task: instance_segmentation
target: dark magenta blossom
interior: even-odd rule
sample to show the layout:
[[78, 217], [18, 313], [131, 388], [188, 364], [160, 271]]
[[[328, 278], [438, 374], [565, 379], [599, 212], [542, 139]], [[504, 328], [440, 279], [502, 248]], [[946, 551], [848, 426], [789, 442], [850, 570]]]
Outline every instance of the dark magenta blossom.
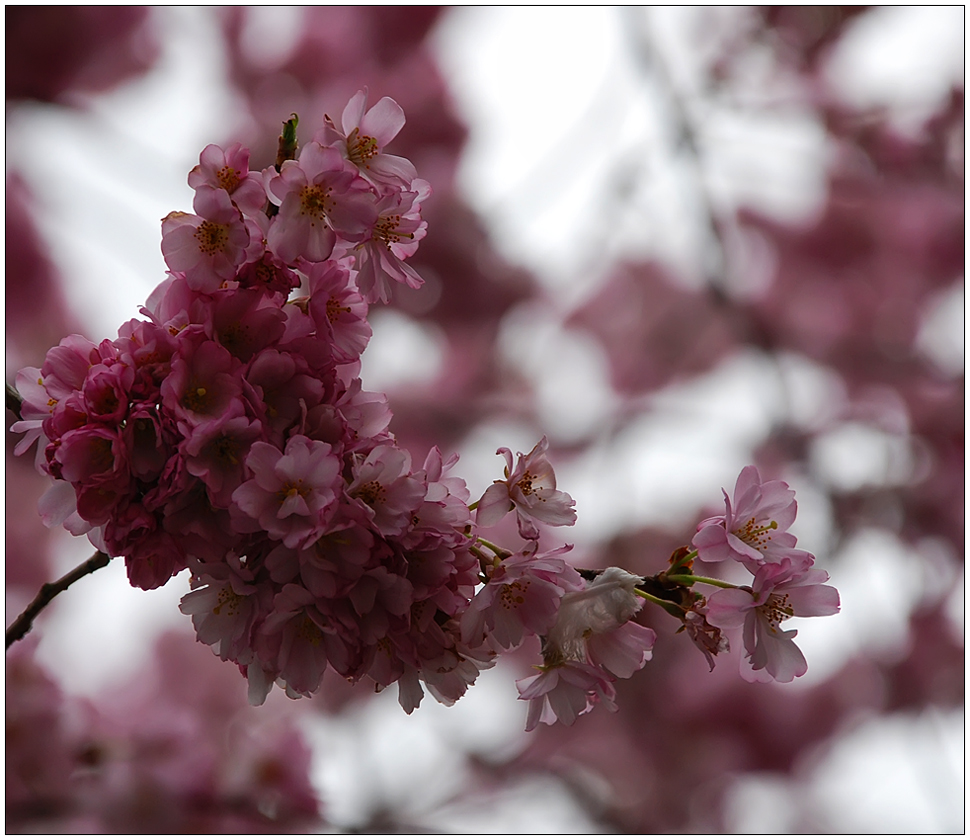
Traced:
[[[311, 440], [301, 435], [290, 437], [283, 452], [274, 446], [263, 442], [253, 443], [246, 459], [246, 467], [254, 477], [239, 485], [232, 494], [232, 501], [238, 510], [255, 520], [271, 538], [281, 540], [290, 548], [310, 545], [325, 532], [340, 481], [340, 463], [329, 444]], [[248, 527], [241, 521], [241, 527]]]

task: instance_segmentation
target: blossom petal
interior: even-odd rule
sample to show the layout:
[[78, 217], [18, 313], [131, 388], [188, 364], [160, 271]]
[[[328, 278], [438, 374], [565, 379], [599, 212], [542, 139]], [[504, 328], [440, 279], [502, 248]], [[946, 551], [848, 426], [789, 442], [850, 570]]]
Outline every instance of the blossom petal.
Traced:
[[479, 502], [476, 512], [476, 521], [480, 527], [490, 527], [498, 523], [508, 513], [513, 510], [514, 505], [509, 495], [507, 483], [496, 481], [486, 490]]

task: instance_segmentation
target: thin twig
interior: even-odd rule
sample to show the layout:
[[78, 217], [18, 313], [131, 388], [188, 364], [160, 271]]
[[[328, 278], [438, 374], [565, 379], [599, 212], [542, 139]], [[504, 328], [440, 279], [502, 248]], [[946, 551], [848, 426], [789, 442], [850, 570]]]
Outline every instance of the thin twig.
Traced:
[[23, 398], [15, 388], [8, 383], [5, 383], [6, 387], [6, 408], [12, 412], [19, 420], [23, 420], [22, 411]]
[[29, 631], [35, 618], [57, 595], [85, 576], [107, 565], [111, 558], [105, 553], [98, 551], [94, 555], [57, 581], [43, 584], [37, 596], [25, 610], [6, 631], [6, 646], [8, 650], [12, 643], [24, 637]]

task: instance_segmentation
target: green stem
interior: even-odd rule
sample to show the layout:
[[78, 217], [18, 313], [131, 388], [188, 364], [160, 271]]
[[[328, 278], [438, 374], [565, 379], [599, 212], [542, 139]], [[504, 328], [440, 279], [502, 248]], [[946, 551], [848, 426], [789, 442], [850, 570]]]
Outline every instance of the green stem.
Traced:
[[660, 607], [666, 612], [679, 620], [683, 621], [685, 613], [683, 608], [674, 603], [655, 596], [639, 588], [635, 588], [634, 592], [641, 597], [650, 602], [655, 604]]
[[686, 574], [675, 574], [673, 575], [664, 575], [664, 580], [678, 585], [691, 586], [695, 583], [701, 583], [723, 588], [740, 588], [735, 584], [717, 579], [701, 576]]
[[676, 606], [671, 602], [657, 597], [639, 588], [634, 588], [634, 593], [648, 601], [663, 607], [666, 608], [670, 606]]

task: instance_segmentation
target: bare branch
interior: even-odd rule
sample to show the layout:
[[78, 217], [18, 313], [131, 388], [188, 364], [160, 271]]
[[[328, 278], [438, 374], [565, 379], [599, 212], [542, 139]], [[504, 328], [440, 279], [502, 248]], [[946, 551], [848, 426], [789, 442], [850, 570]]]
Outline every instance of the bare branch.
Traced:
[[37, 596], [25, 610], [6, 631], [6, 648], [9, 649], [13, 642], [20, 640], [30, 631], [33, 621], [44, 608], [58, 595], [83, 577], [107, 565], [111, 558], [105, 553], [98, 551], [94, 555], [67, 574], [53, 583], [45, 583], [40, 589]]
[[19, 420], [23, 420], [22, 413], [22, 408], [23, 398], [15, 388], [8, 383], [5, 383], [6, 387], [6, 408], [12, 412]]

